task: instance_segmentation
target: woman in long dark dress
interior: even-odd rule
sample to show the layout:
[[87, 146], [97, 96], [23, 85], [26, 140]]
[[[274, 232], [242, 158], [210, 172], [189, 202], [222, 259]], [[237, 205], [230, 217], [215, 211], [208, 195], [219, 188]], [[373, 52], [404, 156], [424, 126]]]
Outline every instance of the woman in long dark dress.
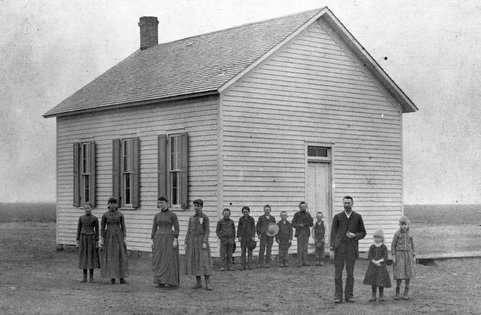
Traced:
[[79, 217], [78, 223], [77, 236], [76, 238], [79, 256], [79, 268], [83, 270], [83, 280], [80, 282], [87, 282], [87, 268], [89, 271], [89, 281], [90, 283], [94, 282], [93, 278], [94, 274], [94, 269], [100, 267], [99, 262], [98, 250], [99, 232], [99, 221], [92, 213], [92, 206], [90, 203], [86, 203], [84, 207], [85, 211], [85, 215]]
[[186, 246], [185, 253], [185, 268], [186, 274], [193, 275], [196, 277], [196, 284], [192, 289], [198, 289], [202, 288], [201, 277], [204, 276], [205, 280], [205, 290], [212, 290], [210, 279], [210, 276], [213, 274], [211, 252], [208, 240], [210, 232], [209, 223], [209, 218], [202, 212], [203, 202], [201, 199], [197, 199], [193, 202], [195, 214], [189, 218], [189, 219], [185, 242]]
[[101, 221], [101, 232], [103, 247], [101, 269], [101, 274], [103, 278], [110, 278], [112, 284], [115, 284], [116, 278], [119, 278], [121, 284], [126, 284], [125, 278], [127, 275], [127, 257], [125, 240], [126, 234], [126, 230], [124, 216], [118, 209], [117, 200], [111, 197], [108, 201], [108, 205], [109, 211], [103, 214]]
[[161, 211], [156, 214], [154, 218], [151, 237], [153, 241], [152, 262], [152, 267], [154, 278], [154, 283], [161, 287], [168, 286], [175, 287], [179, 285], [179, 252], [178, 247], [179, 223], [176, 214], [170, 211], [167, 206], [168, 201], [166, 197], [158, 197], [158, 207]]

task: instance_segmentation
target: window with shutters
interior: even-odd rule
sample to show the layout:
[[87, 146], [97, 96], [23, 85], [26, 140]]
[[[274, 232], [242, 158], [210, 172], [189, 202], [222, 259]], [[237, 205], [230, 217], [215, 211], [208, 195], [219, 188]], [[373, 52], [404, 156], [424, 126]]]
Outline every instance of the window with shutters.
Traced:
[[74, 193], [73, 191], [74, 200], [73, 205], [77, 207], [84, 206], [87, 202], [95, 206], [95, 170], [95, 142], [80, 142], [78, 143], [74, 143], [74, 167], [73, 165], [74, 173], [73, 177], [74, 179]]
[[122, 159], [121, 157], [122, 165], [122, 191], [121, 195], [123, 200], [123, 206], [130, 207], [132, 206], [132, 193], [133, 181], [132, 183], [133, 177], [133, 151], [132, 153], [133, 145], [132, 146], [133, 139], [126, 139], [122, 141]]
[[170, 206], [174, 208], [180, 208], [184, 209], [188, 208], [188, 137], [187, 133], [180, 133], [182, 134], [162, 135], [159, 136], [159, 150], [158, 148], [159, 161], [158, 166], [159, 172], [158, 176], [159, 196], [166, 196], [169, 200]]
[[86, 143], [83, 143], [81, 147], [81, 157], [82, 161], [81, 162], [81, 198], [84, 202], [85, 203], [90, 202], [90, 166], [90, 144]]
[[170, 146], [169, 144], [170, 152], [169, 175], [170, 182], [169, 197], [172, 205], [180, 205], [180, 191], [181, 189], [180, 185], [181, 179], [180, 180], [181, 168], [181, 139], [179, 135], [170, 137]]
[[138, 208], [140, 199], [140, 161], [139, 156], [140, 152], [139, 143], [139, 137], [134, 138], [118, 139], [113, 139], [113, 170], [113, 196], [119, 200], [119, 203], [122, 208]]

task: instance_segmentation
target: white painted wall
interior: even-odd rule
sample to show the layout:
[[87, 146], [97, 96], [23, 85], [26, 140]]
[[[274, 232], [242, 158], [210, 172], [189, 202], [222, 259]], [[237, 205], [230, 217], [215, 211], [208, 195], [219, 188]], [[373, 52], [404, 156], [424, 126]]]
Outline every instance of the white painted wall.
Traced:
[[[97, 206], [92, 213], [100, 218], [107, 209], [107, 200], [112, 194], [112, 139], [136, 136], [140, 138], [140, 208], [136, 210], [121, 210], [125, 217], [127, 232], [127, 249], [135, 250], [150, 251], [150, 237], [153, 218], [157, 211], [157, 135], [167, 133], [188, 132], [190, 144], [189, 153], [189, 203], [198, 198], [204, 199], [204, 210], [211, 219], [211, 232], [215, 230], [217, 219], [217, 137], [218, 96], [200, 99], [174, 102], [71, 116], [57, 117], [57, 244], [75, 244], [76, 231], [78, 217], [84, 213], [83, 209], [72, 207], [73, 181], [73, 142], [96, 141], [97, 163]], [[174, 210], [178, 217], [181, 225], [180, 244], [183, 252], [183, 242], [189, 216], [194, 213], [191, 204], [187, 210]], [[217, 240], [215, 233], [211, 233], [211, 243], [213, 250], [217, 250]]]
[[[321, 19], [298, 36], [224, 92], [221, 98], [222, 116], [223, 204], [233, 209], [233, 218], [237, 221], [241, 214], [240, 210], [243, 205], [249, 205], [255, 218], [262, 214], [263, 204], [271, 204], [274, 216], [278, 219], [280, 211], [287, 210], [291, 221], [299, 202], [305, 199], [306, 143], [334, 143], [333, 182], [334, 214], [342, 210], [342, 196], [347, 195], [354, 196], [354, 210], [362, 214], [369, 235], [361, 243], [361, 250], [367, 250], [372, 241], [372, 233], [378, 229], [384, 229], [388, 243], [398, 227], [397, 222], [402, 213], [402, 125], [400, 107], [336, 36]], [[316, 209], [310, 209], [311, 215], [315, 215]], [[291, 247], [291, 252], [295, 252], [295, 247]]]

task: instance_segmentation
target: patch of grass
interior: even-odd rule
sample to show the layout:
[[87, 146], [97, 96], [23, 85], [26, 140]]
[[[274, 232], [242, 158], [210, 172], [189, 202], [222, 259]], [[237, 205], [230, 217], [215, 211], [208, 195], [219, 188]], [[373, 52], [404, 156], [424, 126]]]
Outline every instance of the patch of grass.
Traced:
[[56, 203], [0, 203], [0, 222], [56, 222]]
[[481, 224], [481, 205], [463, 205], [455, 204], [453, 205], [405, 205], [404, 209], [405, 211], [405, 215], [410, 219], [412, 223], [433, 224]]

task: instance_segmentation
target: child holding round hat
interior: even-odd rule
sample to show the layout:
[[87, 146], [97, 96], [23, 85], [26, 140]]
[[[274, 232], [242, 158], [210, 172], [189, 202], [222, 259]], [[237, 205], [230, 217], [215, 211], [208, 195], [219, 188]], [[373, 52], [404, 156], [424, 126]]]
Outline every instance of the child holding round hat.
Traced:
[[363, 283], [367, 285], [371, 285], [372, 289], [372, 297], [368, 300], [375, 303], [377, 290], [379, 287], [379, 302], [384, 302], [384, 296], [383, 298], [384, 288], [391, 288], [391, 283], [389, 274], [387, 268], [386, 264], [388, 259], [388, 250], [384, 243], [384, 234], [382, 230], [379, 230], [374, 233], [374, 244], [370, 247], [368, 255], [368, 259], [369, 263], [367, 271]]
[[391, 246], [391, 251], [393, 259], [393, 277], [396, 281], [396, 289], [395, 300], [400, 299], [400, 287], [403, 279], [405, 282], [405, 288], [403, 296], [403, 299], [408, 300], [409, 298], [409, 290], [410, 280], [415, 274], [414, 244], [413, 239], [409, 232], [409, 228], [410, 220], [404, 216], [399, 219], [399, 224], [400, 228], [394, 235]]
[[201, 277], [204, 276], [205, 280], [205, 290], [212, 290], [210, 280], [210, 276], [213, 274], [211, 252], [208, 240], [210, 232], [209, 225], [209, 219], [207, 215], [202, 212], [203, 202], [201, 199], [197, 199], [193, 202], [195, 214], [189, 218], [188, 226], [186, 234], [185, 243], [186, 247], [185, 252], [185, 268], [186, 274], [194, 275], [196, 278], [196, 284], [192, 289], [198, 289], [202, 288]]
[[[258, 219], [256, 227], [257, 234], [260, 240], [259, 257], [259, 268], [269, 268], [271, 260], [271, 254], [274, 237], [268, 234], [268, 228], [270, 224], [276, 224], [276, 220], [271, 214], [271, 205], [264, 205], [264, 215], [260, 216]], [[263, 259], [265, 254], [265, 260]]]
[[288, 250], [292, 244], [293, 234], [293, 228], [290, 222], [287, 220], [288, 214], [285, 210], [280, 213], [281, 220], [277, 223], [279, 230], [277, 234], [275, 235], [276, 241], [279, 245], [279, 262], [281, 265], [281, 267], [289, 267], [288, 262]]

